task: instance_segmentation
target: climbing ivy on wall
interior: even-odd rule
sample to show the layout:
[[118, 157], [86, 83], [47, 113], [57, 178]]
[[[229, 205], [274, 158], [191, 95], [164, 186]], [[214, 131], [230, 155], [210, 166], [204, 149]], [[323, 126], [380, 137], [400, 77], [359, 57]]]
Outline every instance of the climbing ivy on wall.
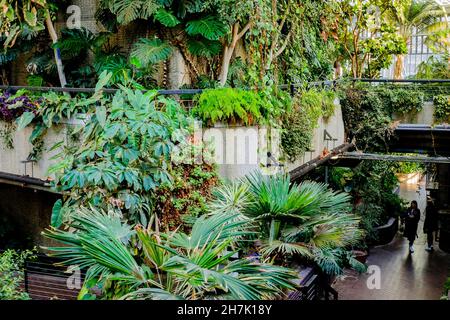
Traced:
[[314, 130], [317, 126], [320, 118], [323, 117], [325, 120], [334, 114], [334, 110], [335, 106], [334, 101], [336, 97], [334, 91], [313, 89], [303, 91], [296, 95], [293, 100], [292, 105], [282, 117], [282, 129], [281, 146], [289, 161], [294, 161], [303, 155], [311, 146]]
[[341, 104], [343, 111], [343, 117], [349, 139], [355, 138], [357, 147], [362, 150], [373, 151], [386, 151], [388, 142], [393, 132], [395, 124], [393, 120], [393, 115], [407, 116], [409, 119], [422, 110], [425, 97], [424, 93], [418, 90], [412, 89], [372, 86], [364, 84], [355, 84], [341, 88]]
[[450, 96], [444, 95], [439, 95], [434, 97], [433, 102], [435, 110], [434, 113], [434, 119], [435, 123], [440, 123], [444, 122], [446, 123], [450, 121]]

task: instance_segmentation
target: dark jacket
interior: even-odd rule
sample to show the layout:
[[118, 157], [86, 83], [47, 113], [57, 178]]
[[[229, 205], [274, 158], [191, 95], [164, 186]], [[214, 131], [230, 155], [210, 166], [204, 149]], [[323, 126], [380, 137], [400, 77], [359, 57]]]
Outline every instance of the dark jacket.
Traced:
[[435, 205], [428, 205], [426, 208], [426, 216], [424, 221], [424, 225], [423, 229], [424, 233], [432, 232], [438, 230], [438, 214], [437, 209], [433, 206]]
[[420, 211], [421, 210], [417, 209], [408, 208], [408, 209], [402, 216], [402, 220], [405, 222], [404, 237], [413, 242], [417, 235], [418, 223], [420, 220]]

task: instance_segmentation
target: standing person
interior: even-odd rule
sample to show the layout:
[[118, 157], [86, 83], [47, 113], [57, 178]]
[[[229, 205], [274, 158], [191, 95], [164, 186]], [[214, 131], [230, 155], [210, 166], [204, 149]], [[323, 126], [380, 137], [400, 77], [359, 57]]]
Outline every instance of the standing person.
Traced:
[[418, 224], [420, 220], [420, 211], [418, 207], [417, 201], [412, 201], [410, 206], [402, 217], [402, 223], [405, 223], [404, 235], [409, 241], [409, 249], [410, 253], [414, 253], [414, 249], [413, 245], [417, 235]]
[[427, 234], [427, 244], [428, 246], [424, 249], [431, 252], [433, 249], [434, 233], [437, 232], [438, 228], [438, 213], [436, 208], [432, 200], [428, 198], [427, 202], [426, 213], [423, 229], [423, 233]]

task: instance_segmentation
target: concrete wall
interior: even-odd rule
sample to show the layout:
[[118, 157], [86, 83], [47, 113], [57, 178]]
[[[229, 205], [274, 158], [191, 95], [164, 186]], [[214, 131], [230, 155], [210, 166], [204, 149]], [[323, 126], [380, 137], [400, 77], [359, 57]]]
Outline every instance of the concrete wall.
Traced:
[[403, 124], [416, 124], [433, 125], [434, 123], [434, 112], [435, 108], [434, 107], [433, 102], [425, 102], [422, 110], [419, 112], [415, 114], [411, 115], [404, 115], [394, 114], [393, 119], [397, 121], [399, 121]]
[[[314, 131], [311, 152], [306, 152], [303, 157], [293, 163], [283, 163], [284, 167], [278, 166], [281, 156], [280, 141], [281, 131], [274, 129], [269, 130], [265, 127], [251, 126], [253, 127], [231, 126], [218, 124], [213, 128], [206, 128], [202, 130], [202, 141], [211, 144], [211, 149], [215, 149], [215, 162], [219, 167], [219, 171], [222, 177], [230, 179], [235, 179], [255, 170], [259, 169], [269, 173], [284, 171], [288, 172], [322, 154], [325, 149], [330, 150], [344, 143], [345, 137], [341, 107], [337, 103], [334, 115], [327, 119], [319, 119], [317, 127]], [[32, 130], [32, 126], [14, 134], [14, 149], [8, 149], [0, 140], [0, 171], [21, 175], [27, 174], [31, 176], [31, 163], [26, 165], [20, 162], [26, 160], [33, 147], [28, 140]], [[50, 160], [56, 151], [50, 152], [44, 151], [40, 160], [33, 165], [33, 177], [46, 180], [48, 176], [47, 170], [54, 161]], [[68, 141], [67, 134], [68, 124], [50, 129], [44, 139], [44, 150], [48, 150], [56, 143], [62, 140]], [[6, 124], [0, 121], [0, 130], [4, 129]], [[267, 155], [269, 151], [273, 155], [270, 160]], [[267, 170], [267, 163], [273, 165]], [[324, 136], [326, 131], [330, 137]]]
[[[329, 151], [336, 147], [345, 143], [345, 132], [342, 111], [340, 104], [336, 101], [336, 105], [334, 115], [328, 119], [320, 118], [317, 127], [314, 131], [314, 136], [312, 144], [311, 151], [306, 152], [302, 157], [294, 162], [290, 162], [286, 164], [287, 171], [291, 171], [305, 163], [321, 155], [326, 148]], [[331, 136], [334, 141], [326, 140], [330, 138], [325, 135], [325, 131]]]
[[[47, 171], [49, 167], [55, 161], [49, 160], [54, 156], [57, 151], [50, 152], [46, 151], [52, 147], [58, 142], [63, 140], [67, 142], [67, 125], [63, 125], [59, 126], [55, 126], [49, 130], [44, 139], [44, 149], [40, 160], [34, 164], [30, 163], [26, 164], [20, 162], [26, 160], [33, 149], [33, 145], [29, 142], [29, 138], [33, 130], [32, 126], [28, 127], [21, 131], [13, 130], [13, 142], [14, 148], [10, 149], [5, 145], [4, 141], [0, 140], [0, 172], [10, 173], [20, 175], [26, 175], [41, 179], [46, 180], [48, 176]], [[8, 130], [5, 122], [0, 121], [0, 131]]]

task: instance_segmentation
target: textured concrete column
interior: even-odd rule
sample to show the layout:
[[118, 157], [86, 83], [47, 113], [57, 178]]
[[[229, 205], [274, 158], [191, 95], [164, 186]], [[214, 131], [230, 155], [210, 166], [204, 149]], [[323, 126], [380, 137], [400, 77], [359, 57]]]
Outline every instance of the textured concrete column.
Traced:
[[190, 84], [190, 78], [186, 64], [186, 63], [179, 49], [174, 49], [171, 57], [169, 61], [169, 72], [168, 76], [169, 84], [169, 89], [179, 89], [182, 85], [186, 84]]

